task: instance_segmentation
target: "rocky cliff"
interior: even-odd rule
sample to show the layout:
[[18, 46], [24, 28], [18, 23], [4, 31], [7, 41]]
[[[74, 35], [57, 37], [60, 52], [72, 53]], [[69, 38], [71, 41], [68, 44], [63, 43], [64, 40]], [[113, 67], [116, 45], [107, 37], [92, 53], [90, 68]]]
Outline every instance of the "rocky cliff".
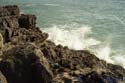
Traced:
[[110, 64], [98, 58], [93, 54], [86, 50], [73, 50], [68, 48], [61, 45], [55, 45], [54, 42], [47, 40], [48, 36], [48, 34], [47, 33], [43, 33], [37, 26], [36, 28], [36, 16], [32, 15], [28, 15], [20, 14], [20, 10], [19, 10], [18, 6], [14, 5], [10, 6], [8, 6], [0, 7], [0, 82], [3, 83], [117, 83], [122, 82], [124, 81], [125, 71], [121, 66]]

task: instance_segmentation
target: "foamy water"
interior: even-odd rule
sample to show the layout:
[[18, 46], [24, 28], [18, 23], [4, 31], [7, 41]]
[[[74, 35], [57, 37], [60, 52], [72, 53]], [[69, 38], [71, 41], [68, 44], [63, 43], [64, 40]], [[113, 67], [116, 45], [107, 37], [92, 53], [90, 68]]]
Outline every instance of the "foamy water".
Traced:
[[91, 46], [100, 44], [100, 41], [97, 40], [91, 37], [90, 38], [86, 37], [93, 32], [91, 32], [91, 27], [83, 25], [82, 26], [78, 26], [74, 24], [72, 25], [63, 25], [65, 26], [60, 25], [56, 26], [57, 25], [53, 25], [53, 27], [49, 28], [44, 28], [43, 30], [48, 33], [49, 33], [49, 40], [51, 40], [57, 44], [61, 44], [65, 46], [67, 46], [72, 49], [79, 50], [85, 49], [90, 47]]
[[77, 24], [73, 24], [71, 25], [53, 25], [52, 27], [46, 28], [41, 28], [41, 29], [49, 34], [49, 38], [48, 39], [56, 43], [57, 45], [60, 44], [64, 46], [68, 46], [70, 49], [81, 50], [85, 50], [85, 49], [89, 50], [97, 56], [97, 57], [106, 61], [109, 63], [117, 64], [123, 66], [125, 69], [125, 57], [120, 55], [111, 56], [112, 52], [112, 50], [110, 46], [109, 41], [108, 42], [104, 41], [103, 42], [94, 38], [88, 35], [91, 35], [93, 33], [91, 29], [92, 29], [92, 27], [85, 25], [78, 26]]

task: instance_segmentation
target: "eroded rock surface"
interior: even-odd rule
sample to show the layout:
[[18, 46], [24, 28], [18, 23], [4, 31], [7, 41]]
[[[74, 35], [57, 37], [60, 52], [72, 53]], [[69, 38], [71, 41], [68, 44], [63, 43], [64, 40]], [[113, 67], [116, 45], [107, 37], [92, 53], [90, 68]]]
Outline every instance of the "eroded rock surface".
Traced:
[[36, 16], [32, 15], [30, 15], [20, 14], [20, 12], [18, 6], [14, 5], [15, 6], [8, 6], [0, 7], [0, 72], [1, 70], [0, 77], [0, 82], [3, 83], [118, 83], [123, 81], [123, 77], [125, 76], [125, 69], [124, 69], [120, 66], [107, 63], [105, 61], [101, 60], [98, 58], [93, 54], [86, 50], [72, 50], [65, 46], [65, 47], [61, 45], [55, 45], [55, 43], [49, 40], [47, 40], [48, 36], [48, 34], [47, 33], [43, 33], [37, 26], [36, 28]]

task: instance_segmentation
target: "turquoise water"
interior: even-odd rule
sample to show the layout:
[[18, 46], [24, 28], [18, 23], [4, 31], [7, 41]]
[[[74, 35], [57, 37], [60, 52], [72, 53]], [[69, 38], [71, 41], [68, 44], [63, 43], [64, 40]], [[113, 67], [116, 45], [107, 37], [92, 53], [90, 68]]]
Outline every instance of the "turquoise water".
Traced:
[[37, 17], [37, 26], [41, 27], [42, 30], [49, 33], [50, 35], [49, 39], [53, 41], [58, 44], [61, 44], [66, 45], [70, 48], [78, 50], [83, 49], [88, 49], [95, 53], [99, 58], [103, 59], [116, 64], [119, 64], [125, 67], [125, 17], [125, 0], [0, 0], [0, 4], [2, 5], [11, 4], [15, 4], [19, 5], [20, 8], [22, 13], [26, 13], [35, 14]]

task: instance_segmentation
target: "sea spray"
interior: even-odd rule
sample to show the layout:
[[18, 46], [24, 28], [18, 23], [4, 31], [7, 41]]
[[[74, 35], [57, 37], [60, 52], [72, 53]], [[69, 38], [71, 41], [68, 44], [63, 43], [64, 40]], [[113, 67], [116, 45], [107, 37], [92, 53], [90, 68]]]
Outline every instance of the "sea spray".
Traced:
[[101, 59], [105, 60], [109, 63], [114, 63], [110, 56], [111, 52], [111, 49], [109, 45], [105, 45], [107, 46], [102, 46], [99, 48], [93, 49], [95, 50], [95, 54]]
[[125, 69], [125, 57], [120, 55], [111, 56], [112, 52], [112, 50], [110, 44], [111, 42], [106, 40], [102, 42], [102, 41], [96, 39], [90, 36], [92, 33], [92, 27], [85, 25], [69, 24], [71, 25], [53, 25], [52, 27], [46, 28], [41, 28], [41, 29], [49, 34], [49, 36], [48, 40], [50, 40], [54, 42], [58, 45], [59, 44], [66, 46], [67, 46], [71, 49], [80, 50], [87, 50], [85, 49], [89, 50], [94, 53], [97, 57], [106, 61], [109, 63], [117, 64], [123, 66]]
[[123, 55], [115, 55], [117, 56], [113, 56], [112, 58], [115, 64], [117, 64], [123, 66], [125, 69], [125, 56]]
[[96, 39], [89, 37], [91, 38], [86, 37], [93, 32], [91, 32], [91, 27], [87, 26], [84, 25], [80, 26], [74, 24], [72, 25], [63, 25], [65, 26], [58, 25], [60, 26], [54, 25], [53, 27], [49, 28], [45, 28], [41, 29], [43, 30], [48, 33], [49, 33], [49, 40], [51, 40], [57, 44], [61, 44], [65, 46], [67, 46], [72, 49], [79, 50], [86, 49], [84, 48], [89, 48], [91, 46], [96, 45], [100, 43], [101, 42], [96, 40]]

